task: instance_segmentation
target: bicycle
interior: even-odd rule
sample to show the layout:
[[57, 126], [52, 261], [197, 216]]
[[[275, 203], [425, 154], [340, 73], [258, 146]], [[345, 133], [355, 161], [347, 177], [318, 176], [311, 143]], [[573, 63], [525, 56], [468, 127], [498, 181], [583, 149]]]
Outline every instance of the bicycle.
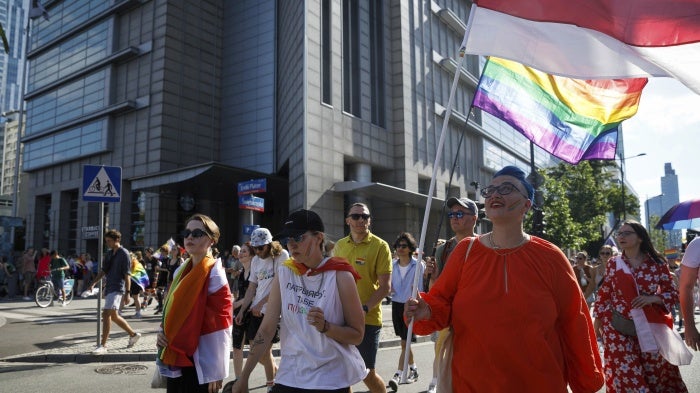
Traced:
[[[40, 284], [35, 293], [35, 302], [40, 308], [45, 308], [53, 304], [55, 296], [57, 299], [61, 294], [56, 292], [50, 277], [45, 277], [40, 280]], [[71, 279], [64, 279], [63, 283], [63, 287], [65, 294], [65, 304], [67, 305], [72, 301], [74, 294], [73, 288], [74, 284], [74, 279], [70, 278]]]

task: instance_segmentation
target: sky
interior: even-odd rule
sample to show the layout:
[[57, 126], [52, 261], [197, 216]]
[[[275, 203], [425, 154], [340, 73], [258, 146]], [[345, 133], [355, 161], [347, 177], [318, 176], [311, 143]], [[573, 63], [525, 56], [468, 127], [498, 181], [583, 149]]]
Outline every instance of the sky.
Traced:
[[636, 115], [623, 123], [625, 157], [631, 157], [641, 153], [646, 155], [625, 160], [625, 177], [640, 199], [642, 220], [645, 216], [644, 203], [646, 199], [661, 194], [661, 178], [664, 174], [664, 164], [670, 162], [678, 178], [680, 201], [700, 198], [700, 96], [672, 78], [651, 78], [643, 91], [638, 111]]

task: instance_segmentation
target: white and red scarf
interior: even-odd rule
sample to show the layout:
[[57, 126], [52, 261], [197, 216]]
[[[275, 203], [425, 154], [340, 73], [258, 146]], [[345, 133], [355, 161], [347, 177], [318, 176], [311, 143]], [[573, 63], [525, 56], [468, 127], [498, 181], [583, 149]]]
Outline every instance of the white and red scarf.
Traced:
[[[641, 308], [631, 308], [630, 313], [634, 322], [640, 347], [643, 352], [654, 353], [659, 353], [670, 363], [676, 365], [689, 365], [693, 357], [680, 336], [673, 328], [673, 318], [662, 306], [652, 305]], [[629, 267], [620, 256], [617, 256], [615, 277], [618, 286], [626, 303], [631, 304], [633, 299], [639, 296], [635, 278]]]

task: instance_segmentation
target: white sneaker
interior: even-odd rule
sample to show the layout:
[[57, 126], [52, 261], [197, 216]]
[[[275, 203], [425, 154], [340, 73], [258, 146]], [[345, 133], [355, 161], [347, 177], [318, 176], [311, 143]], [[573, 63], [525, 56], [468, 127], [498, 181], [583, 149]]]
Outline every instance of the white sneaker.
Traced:
[[142, 319], [142, 315], [140, 311], [136, 313], [135, 314], [133, 317], [133, 318], [138, 319]]
[[388, 383], [390, 388], [395, 392], [398, 391], [398, 386], [400, 382], [401, 376], [401, 374], [397, 372], [394, 375]]
[[429, 385], [428, 390], [427, 388], [427, 393], [436, 393], [436, 389], [437, 385], [431, 382]]
[[411, 368], [409, 371], [407, 378], [407, 382], [410, 383], [412, 383], [418, 380], [418, 372], [417, 368]]
[[141, 334], [139, 333], [135, 333], [135, 335], [129, 338], [127, 348], [130, 348], [134, 346], [141, 337]]
[[92, 351], [92, 354], [97, 355], [101, 355], [106, 353], [107, 352], [107, 348], [101, 345], [100, 344], [97, 348]]

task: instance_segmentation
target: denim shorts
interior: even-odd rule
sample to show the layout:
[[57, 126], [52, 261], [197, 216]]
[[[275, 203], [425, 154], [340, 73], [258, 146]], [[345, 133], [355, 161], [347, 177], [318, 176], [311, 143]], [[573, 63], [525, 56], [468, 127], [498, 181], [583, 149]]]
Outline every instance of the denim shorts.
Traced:
[[375, 369], [376, 357], [379, 345], [381, 329], [381, 326], [369, 325], [365, 325], [365, 330], [363, 340], [357, 347], [365, 363], [365, 365], [369, 370]]
[[103, 310], [118, 310], [122, 300], [123, 295], [119, 292], [111, 292], [106, 295], [104, 299], [104, 303]]

